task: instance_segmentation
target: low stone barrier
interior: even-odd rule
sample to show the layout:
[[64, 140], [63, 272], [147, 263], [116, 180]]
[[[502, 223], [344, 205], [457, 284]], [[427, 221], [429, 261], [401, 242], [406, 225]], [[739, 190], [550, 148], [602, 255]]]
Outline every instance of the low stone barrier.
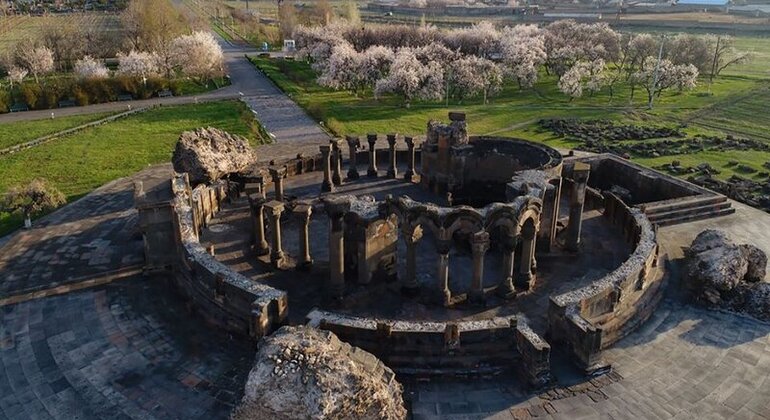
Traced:
[[587, 286], [561, 295], [551, 297], [548, 310], [549, 326], [549, 338], [567, 347], [575, 356], [583, 368], [590, 372], [605, 367], [601, 360], [601, 351], [618, 341], [650, 316], [660, 297], [662, 278], [657, 270], [658, 252], [655, 229], [640, 209], [628, 207], [613, 193], [605, 193], [604, 198], [604, 216], [615, 226], [620, 229], [626, 241], [633, 246], [633, 251], [629, 258], [617, 269]]
[[177, 174], [172, 182], [174, 218], [174, 228], [178, 239], [177, 250], [179, 261], [174, 267], [174, 283], [184, 294], [193, 308], [210, 322], [227, 330], [247, 335], [256, 339], [268, 334], [286, 321], [288, 313], [288, 300], [285, 292], [268, 286], [256, 283], [230, 269], [215, 259], [199, 242], [200, 228], [206, 224], [219, 208], [221, 202], [227, 198], [228, 189], [224, 180], [210, 185], [200, 185], [191, 191], [186, 174]]
[[314, 309], [307, 315], [308, 325], [334, 332], [341, 339], [374, 354], [398, 373], [415, 375], [444, 373], [450, 375], [487, 374], [509, 369], [517, 370], [530, 385], [540, 387], [550, 382], [550, 346], [523, 322], [519, 323], [515, 316], [494, 318], [486, 320], [449, 322], [427, 322], [392, 320], [357, 317]]

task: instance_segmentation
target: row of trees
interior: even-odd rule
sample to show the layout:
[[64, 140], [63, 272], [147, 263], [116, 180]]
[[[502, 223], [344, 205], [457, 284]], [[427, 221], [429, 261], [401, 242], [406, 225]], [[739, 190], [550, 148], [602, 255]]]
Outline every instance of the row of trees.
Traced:
[[559, 89], [571, 98], [608, 89], [611, 98], [618, 82], [629, 83], [632, 95], [636, 88], [646, 89], [650, 105], [654, 96], [669, 88], [683, 90], [695, 87], [699, 75], [706, 75], [712, 79], [728, 66], [746, 60], [749, 55], [735, 51], [730, 38], [684, 34], [669, 38], [655, 37], [649, 34], [620, 34], [604, 23], [589, 24], [566, 20], [552, 23], [544, 27], [521, 25], [499, 29], [489, 22], [482, 22], [467, 28], [445, 31], [429, 26], [360, 26], [339, 22], [321, 27], [298, 27], [293, 34], [302, 55], [308, 58], [319, 75], [318, 83], [332, 88], [349, 90], [357, 94], [371, 89], [376, 95], [389, 92], [401, 95], [407, 104], [414, 99], [463, 98], [471, 96], [488, 96], [498, 91], [505, 79], [513, 81], [522, 89], [533, 87], [542, 71], [557, 77]]
[[[221, 47], [211, 33], [199, 31], [188, 35], [182, 35], [171, 40], [168, 46], [163, 48], [163, 55], [153, 51], [138, 51], [133, 49], [126, 53], [118, 53], [118, 67], [115, 74], [140, 78], [157, 77], [161, 76], [169, 78], [178, 71], [184, 75], [206, 81], [223, 74], [224, 58]], [[11, 85], [21, 83], [26, 76], [31, 74], [39, 85], [41, 77], [53, 71], [55, 67], [55, 54], [48, 46], [38, 46], [27, 49], [18, 49], [13, 61], [8, 70], [8, 75]], [[110, 72], [103, 61], [87, 55], [74, 62], [73, 72], [79, 79], [102, 79], [110, 76]]]

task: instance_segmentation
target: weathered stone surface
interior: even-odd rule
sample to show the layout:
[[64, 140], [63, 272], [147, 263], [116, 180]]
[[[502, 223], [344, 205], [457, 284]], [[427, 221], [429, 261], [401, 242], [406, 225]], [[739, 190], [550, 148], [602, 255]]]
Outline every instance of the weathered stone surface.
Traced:
[[766, 275], [766, 269], [768, 261], [767, 255], [760, 249], [753, 245], [745, 244], [740, 246], [742, 253], [748, 264], [747, 272], [744, 279], [748, 282], [759, 282], [763, 281]]
[[251, 148], [246, 139], [215, 128], [208, 127], [184, 132], [179, 137], [172, 159], [174, 170], [179, 173], [188, 172], [191, 184], [214, 181], [230, 173], [235, 173], [244, 171], [257, 160], [256, 152]]
[[687, 253], [685, 280], [687, 285], [697, 300], [728, 309], [770, 319], [770, 291], [767, 283], [761, 283], [766, 275], [767, 256], [762, 250], [752, 245], [736, 245], [723, 232], [715, 230], [705, 230], [696, 237]]
[[234, 411], [233, 418], [238, 420], [255, 419], [405, 419], [406, 413], [402, 398], [403, 387], [394, 379], [394, 373], [371, 354], [340, 341], [333, 333], [304, 326], [282, 328], [261, 342], [254, 366], [249, 375], [242, 404]]

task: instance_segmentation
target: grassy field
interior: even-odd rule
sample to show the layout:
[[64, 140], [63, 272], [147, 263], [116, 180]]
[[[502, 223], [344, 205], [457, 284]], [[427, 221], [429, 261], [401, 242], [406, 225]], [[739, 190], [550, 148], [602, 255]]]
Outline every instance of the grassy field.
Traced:
[[87, 123], [101, 119], [112, 114], [108, 113], [81, 115], [65, 117], [60, 117], [53, 119], [26, 121], [10, 124], [0, 124], [0, 149], [23, 143], [34, 139], [78, 126]]
[[7, 51], [23, 40], [36, 39], [46, 28], [69, 25], [80, 27], [94, 28], [98, 31], [122, 31], [118, 15], [103, 13], [73, 13], [64, 15], [35, 16], [23, 15], [0, 17], [0, 54]]
[[[235, 101], [199, 104], [158, 108], [97, 127], [87, 129], [71, 136], [8, 156], [0, 157], [0, 195], [12, 185], [24, 183], [38, 177], [47, 178], [66, 195], [69, 202], [112, 180], [132, 174], [151, 164], [169, 162], [177, 139], [182, 131], [208, 126], [215, 127], [247, 137], [253, 146], [263, 142], [252, 114], [243, 103]], [[20, 217], [0, 213], [0, 236], [20, 226]], [[0, 127], [10, 132], [24, 123], [11, 123]]]
[[[607, 90], [592, 97], [588, 96], [570, 101], [557, 90], [555, 78], [544, 75], [534, 89], [522, 91], [510, 84], [486, 105], [479, 99], [467, 100], [461, 103], [416, 102], [406, 109], [399, 98], [391, 97], [374, 100], [369, 92], [362, 97], [321, 87], [314, 82], [314, 74], [306, 63], [253, 57], [252, 61], [311, 114], [338, 135], [394, 132], [414, 134], [424, 134], [426, 122], [431, 118], [445, 120], [449, 109], [466, 111], [471, 133], [477, 135], [489, 134], [526, 138], [564, 149], [574, 148], [580, 144], [540, 130], [536, 123], [541, 118], [594, 118], [611, 119], [623, 123], [686, 126], [684, 130], [690, 136], [699, 134], [714, 135], [732, 134], [770, 141], [770, 121], [763, 109], [770, 100], [770, 81], [756, 76], [723, 75], [709, 87], [703, 80], [700, 87], [690, 92], [667, 92], [655, 101], [655, 109], [646, 109], [646, 94], [638, 91], [631, 102], [628, 86], [619, 86], [611, 103]], [[638, 158], [639, 163], [655, 167], [679, 159], [685, 167], [707, 162], [722, 170], [721, 179], [736, 174], [746, 176], [728, 162], [735, 160], [761, 171], [765, 162], [770, 161], [770, 152], [723, 151], [719, 153], [709, 152], [654, 158]]]

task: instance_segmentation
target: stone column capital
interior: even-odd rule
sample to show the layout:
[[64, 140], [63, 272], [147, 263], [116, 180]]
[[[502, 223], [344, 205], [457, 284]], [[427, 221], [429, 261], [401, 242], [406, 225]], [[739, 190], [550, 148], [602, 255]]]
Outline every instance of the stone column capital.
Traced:
[[360, 139], [358, 136], [354, 136], [346, 135], [345, 139], [347, 143], [352, 150], [354, 150], [360, 147]]
[[287, 171], [286, 167], [284, 166], [269, 166], [268, 170], [271, 176], [274, 180], [277, 179], [281, 179], [286, 177]]
[[325, 210], [327, 214], [330, 218], [340, 218], [344, 216], [350, 209], [351, 205], [351, 198], [348, 196], [339, 196], [335, 197], [328, 197], [323, 200]]
[[260, 193], [256, 193], [254, 194], [250, 194], [248, 197], [249, 202], [252, 207], [258, 208], [263, 206], [267, 201], [265, 197], [261, 194]]
[[332, 146], [333, 150], [336, 150], [340, 148], [343, 140], [339, 138], [332, 138], [334, 139], [330, 139], [330, 145]]
[[375, 144], [377, 140], [377, 134], [375, 133], [371, 133], [367, 134], [367, 142], [369, 143], [370, 147], [373, 147]]
[[267, 203], [263, 206], [268, 210], [270, 217], [280, 217], [285, 208], [284, 202], [273, 200]]
[[393, 133], [386, 135], [387, 141], [389, 144], [391, 148], [395, 146], [397, 139], [397, 134]]
[[294, 207], [293, 214], [299, 218], [303, 222], [308, 220], [312, 214], [313, 207], [309, 204], [301, 203]]
[[330, 144], [328, 145], [320, 145], [319, 148], [320, 152], [324, 155], [327, 155], [331, 153], [331, 146]]
[[488, 232], [484, 231], [481, 231], [474, 234], [471, 238], [471, 243], [472, 251], [474, 255], [487, 253], [490, 245], [490, 236]]

